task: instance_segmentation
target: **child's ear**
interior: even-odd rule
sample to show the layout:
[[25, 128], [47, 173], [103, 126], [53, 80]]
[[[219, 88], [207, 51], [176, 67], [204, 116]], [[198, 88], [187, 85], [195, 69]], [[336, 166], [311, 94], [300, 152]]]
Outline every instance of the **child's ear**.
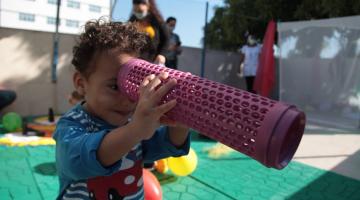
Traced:
[[80, 95], [85, 96], [85, 85], [86, 79], [81, 73], [77, 71], [77, 72], [74, 73], [73, 78], [73, 83], [76, 90]]

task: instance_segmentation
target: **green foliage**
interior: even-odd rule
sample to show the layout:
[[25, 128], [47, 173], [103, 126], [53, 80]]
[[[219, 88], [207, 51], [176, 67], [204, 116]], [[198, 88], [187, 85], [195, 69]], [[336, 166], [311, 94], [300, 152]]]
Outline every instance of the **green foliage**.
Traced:
[[215, 9], [215, 14], [208, 25], [207, 32], [206, 42], [209, 48], [213, 49], [228, 50], [234, 51], [236, 50], [245, 43], [245, 33], [248, 32], [254, 35], [258, 38], [262, 39], [264, 35], [267, 23], [272, 19], [276, 21], [293, 21], [318, 19], [347, 16], [356, 15], [360, 14], [360, 0], [273, 0], [224, 0], [225, 3], [223, 7], [219, 7]]

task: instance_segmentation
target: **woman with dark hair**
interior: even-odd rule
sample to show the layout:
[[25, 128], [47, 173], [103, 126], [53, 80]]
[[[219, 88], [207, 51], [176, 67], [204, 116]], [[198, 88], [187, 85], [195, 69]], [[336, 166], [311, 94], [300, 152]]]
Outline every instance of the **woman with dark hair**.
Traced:
[[152, 46], [152, 50], [148, 51], [145, 56], [144, 54], [142, 57], [147, 60], [161, 65], [165, 64], [165, 58], [164, 54], [167, 48], [169, 37], [169, 33], [166, 27], [165, 22], [158, 9], [156, 5], [155, 0], [133, 0], [133, 6], [132, 13], [129, 20], [130, 22], [134, 22], [140, 30], [146, 33], [151, 41]]

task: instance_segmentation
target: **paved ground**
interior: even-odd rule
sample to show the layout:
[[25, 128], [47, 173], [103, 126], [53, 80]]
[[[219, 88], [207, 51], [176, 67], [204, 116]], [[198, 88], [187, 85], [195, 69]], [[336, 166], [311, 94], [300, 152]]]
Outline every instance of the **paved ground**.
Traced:
[[[179, 178], [169, 174], [158, 176], [161, 181], [164, 199], [169, 200], [231, 200], [235, 199], [244, 200], [250, 199], [255, 200], [279, 200], [283, 199], [296, 200], [360, 200], [360, 179], [349, 178], [359, 173], [360, 166], [351, 160], [359, 160], [359, 143], [355, 134], [352, 139], [335, 135], [326, 135], [329, 137], [322, 137], [314, 133], [305, 135], [295, 159], [306, 163], [313, 159], [321, 168], [350, 169], [351, 173], [346, 171], [345, 176], [295, 161], [282, 171], [266, 168], [255, 161], [239, 153], [234, 152], [218, 160], [211, 160], [202, 150], [215, 143], [202, 140], [194, 140], [192, 146], [197, 153], [199, 160], [196, 171], [190, 176]], [[58, 185], [54, 160], [54, 146], [22, 147], [10, 147], [0, 146], [0, 200], [35, 199], [54, 199], [57, 193]], [[335, 152], [341, 148], [336, 144], [346, 141], [342, 152]], [[333, 157], [336, 161], [330, 162]]]

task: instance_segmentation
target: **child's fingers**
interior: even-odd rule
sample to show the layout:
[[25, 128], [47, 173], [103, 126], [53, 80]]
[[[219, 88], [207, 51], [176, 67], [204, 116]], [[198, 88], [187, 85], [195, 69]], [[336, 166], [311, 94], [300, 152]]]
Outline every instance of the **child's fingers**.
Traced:
[[140, 86], [140, 91], [143, 91], [145, 87], [146, 88], [149, 84], [155, 77], [155, 76], [154, 74], [150, 74], [152, 75], [147, 75], [149, 76], [145, 77]]
[[157, 76], [152, 80], [151, 81], [148, 85], [147, 87], [149, 91], [151, 91], [155, 90], [156, 87], [161, 84], [161, 80], [159, 76]]
[[172, 79], [170, 80], [165, 84], [159, 88], [156, 92], [155, 97], [155, 101], [160, 101], [162, 97], [168, 93], [170, 89], [174, 87], [175, 86], [177, 82], [176, 79]]
[[155, 112], [161, 116], [163, 115], [172, 109], [176, 104], [176, 100], [174, 99], [155, 108]]
[[162, 72], [157, 76], [162, 80], [164, 80], [168, 78], [169, 74], [166, 72]]

